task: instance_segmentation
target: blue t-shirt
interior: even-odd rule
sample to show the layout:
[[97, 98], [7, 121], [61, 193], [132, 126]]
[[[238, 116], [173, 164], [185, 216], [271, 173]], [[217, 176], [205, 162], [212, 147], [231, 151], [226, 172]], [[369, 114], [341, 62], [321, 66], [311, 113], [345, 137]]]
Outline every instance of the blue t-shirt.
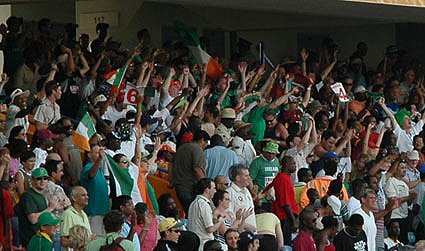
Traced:
[[[120, 233], [120, 237], [128, 238], [126, 237], [129, 235], [131, 228], [131, 223], [127, 221], [124, 224]], [[140, 250], [140, 243], [139, 238], [137, 233], [135, 233], [133, 239], [133, 243], [135, 247], [135, 250]]]
[[84, 210], [88, 216], [101, 216], [105, 215], [110, 209], [109, 204], [108, 189], [108, 185], [103, 172], [101, 165], [95, 177], [91, 179], [89, 177], [89, 173], [94, 163], [87, 163], [83, 170], [81, 174], [81, 185], [88, 191], [89, 199], [88, 206], [85, 207]]

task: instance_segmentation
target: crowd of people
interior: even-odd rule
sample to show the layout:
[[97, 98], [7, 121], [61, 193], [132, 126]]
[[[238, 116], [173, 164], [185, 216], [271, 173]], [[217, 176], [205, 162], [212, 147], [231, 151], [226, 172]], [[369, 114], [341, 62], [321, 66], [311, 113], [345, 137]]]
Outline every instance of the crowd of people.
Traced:
[[[320, 49], [308, 48], [300, 51], [298, 60], [285, 59], [275, 67], [263, 64], [249, 41], [239, 37], [237, 52], [229, 59], [216, 57], [207, 37], [200, 37], [175, 25], [181, 40], [164, 42], [160, 48], [153, 47], [147, 28], [136, 33], [135, 50], [121, 49], [121, 43], [108, 37], [108, 23], [96, 24], [96, 39], [82, 33], [76, 41], [77, 24], [66, 24], [63, 36], [53, 37], [51, 21], [46, 17], [36, 22], [26, 22], [21, 18], [12, 15], [0, 28], [4, 65], [0, 86], [0, 188], [0, 250], [89, 250], [222, 251], [291, 250], [298, 251], [331, 250], [344, 251], [425, 250], [424, 206], [425, 174], [424, 122], [425, 98], [424, 72], [418, 60], [394, 45], [382, 45], [386, 52], [377, 68], [366, 64], [367, 44], [360, 41], [349, 58], [340, 58], [338, 45], [330, 38], [325, 39]], [[151, 177], [164, 181], [170, 193], [151, 184]], [[200, 60], [193, 48], [208, 58], [209, 62]]]

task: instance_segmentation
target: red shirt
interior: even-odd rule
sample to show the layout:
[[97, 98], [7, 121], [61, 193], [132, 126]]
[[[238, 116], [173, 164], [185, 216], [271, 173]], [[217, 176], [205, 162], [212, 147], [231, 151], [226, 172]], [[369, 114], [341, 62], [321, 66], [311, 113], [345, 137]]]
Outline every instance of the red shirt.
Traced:
[[[4, 227], [4, 223], [3, 214], [6, 219], [8, 219], [14, 216], [14, 214], [11, 197], [8, 191], [4, 189], [2, 189], [2, 194], [3, 200], [0, 200], [0, 203], [3, 203], [3, 205], [0, 204], [0, 242], [3, 246], [6, 242], [6, 236]], [[2, 211], [4, 208], [4, 212]]]
[[286, 219], [288, 216], [282, 207], [289, 205], [291, 207], [293, 214], [299, 215], [297, 203], [295, 197], [295, 193], [293, 184], [291, 179], [289, 175], [285, 173], [280, 172], [267, 187], [265, 191], [269, 190], [272, 187], [274, 187], [276, 200], [271, 204], [271, 211], [277, 215], [280, 220]]
[[302, 231], [300, 231], [295, 240], [293, 246], [293, 250], [296, 251], [317, 251], [315, 243], [312, 237], [309, 233]]

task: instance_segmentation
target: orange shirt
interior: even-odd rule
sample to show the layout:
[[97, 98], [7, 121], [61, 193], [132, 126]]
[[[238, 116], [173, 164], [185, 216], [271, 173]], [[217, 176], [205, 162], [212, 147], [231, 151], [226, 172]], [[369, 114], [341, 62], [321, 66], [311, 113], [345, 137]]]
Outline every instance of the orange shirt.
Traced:
[[[331, 181], [335, 179], [328, 176], [329, 177], [325, 177], [315, 178], [312, 181], [308, 182], [300, 194], [300, 204], [301, 208], [305, 208], [309, 203], [310, 202], [308, 197], [307, 196], [307, 190], [311, 188], [313, 188], [317, 190], [319, 194], [319, 197], [322, 198], [327, 195], [329, 186]], [[342, 186], [343, 199], [346, 203], [349, 199], [348, 194], [346, 189], [345, 186]]]

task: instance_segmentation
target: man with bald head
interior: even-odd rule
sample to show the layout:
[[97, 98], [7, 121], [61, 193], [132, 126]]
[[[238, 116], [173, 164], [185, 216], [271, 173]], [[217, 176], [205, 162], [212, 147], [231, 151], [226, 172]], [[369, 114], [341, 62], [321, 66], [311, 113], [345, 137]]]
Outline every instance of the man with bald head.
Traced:
[[222, 175], [217, 175], [214, 181], [216, 185], [217, 190], [226, 190], [228, 188], [229, 182], [227, 177]]
[[70, 196], [71, 200], [71, 205], [64, 213], [61, 223], [61, 242], [63, 247], [65, 247], [64, 250], [67, 251], [69, 246], [71, 245], [69, 238], [68, 239], [69, 233], [69, 229], [76, 225], [80, 225], [86, 227], [91, 235], [91, 230], [89, 220], [86, 214], [82, 209], [87, 206], [89, 197], [87, 192], [85, 188], [81, 186], [76, 186], [72, 188]]

